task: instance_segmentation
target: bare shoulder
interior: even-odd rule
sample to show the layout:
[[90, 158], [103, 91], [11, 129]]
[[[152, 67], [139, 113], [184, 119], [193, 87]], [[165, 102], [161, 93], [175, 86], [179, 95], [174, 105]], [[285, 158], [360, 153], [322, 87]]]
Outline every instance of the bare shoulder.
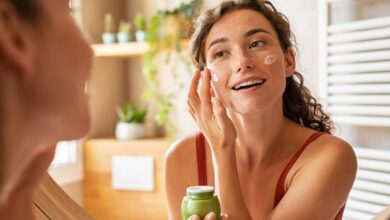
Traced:
[[[345, 203], [356, 176], [357, 162], [355, 154], [351, 145], [340, 138], [326, 134], [321, 136], [311, 143], [303, 152], [292, 168], [291, 172], [289, 172], [286, 184], [288, 191], [280, 204], [280, 216], [289, 212], [299, 214], [305, 213], [307, 216], [300, 219], [333, 219]], [[305, 210], [313, 210], [313, 212], [305, 212]], [[304, 208], [300, 204], [305, 204]]]
[[173, 143], [169, 148], [165, 156], [165, 174], [167, 178], [175, 179], [176, 182], [179, 181], [182, 176], [181, 174], [185, 174], [187, 181], [196, 178], [195, 174], [196, 162], [196, 139], [195, 134], [178, 140]]
[[349, 183], [352, 184], [355, 178], [357, 167], [357, 160], [356, 156], [352, 147], [349, 143], [342, 139], [338, 137], [328, 134], [324, 134], [318, 138], [318, 139], [311, 143], [302, 155], [302, 159], [300, 162], [301, 173], [302, 172], [306, 171], [312, 175], [316, 172], [316, 175], [321, 175], [336, 178], [343, 179], [345, 183]]
[[316, 140], [311, 148], [314, 154], [317, 154], [317, 156], [313, 157], [313, 161], [319, 161], [337, 162], [341, 163], [345, 165], [348, 164], [352, 166], [352, 167], [356, 167], [357, 162], [355, 153], [352, 147], [349, 143], [342, 139], [336, 136], [325, 134]]
[[187, 159], [189, 159], [194, 156], [195, 150], [195, 146], [196, 142], [195, 139], [195, 135], [193, 135], [178, 140], [176, 141], [171, 145], [166, 153], [165, 157], [166, 163], [179, 164], [183, 161], [187, 161]]

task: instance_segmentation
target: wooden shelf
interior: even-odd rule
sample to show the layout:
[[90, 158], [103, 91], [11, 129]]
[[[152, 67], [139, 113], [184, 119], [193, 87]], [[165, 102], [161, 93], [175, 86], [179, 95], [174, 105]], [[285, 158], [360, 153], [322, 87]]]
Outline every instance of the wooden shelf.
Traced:
[[125, 58], [137, 56], [140, 56], [147, 52], [148, 48], [149, 48], [147, 43], [145, 42], [128, 42], [130, 43], [126, 43], [104, 44], [94, 44], [91, 46], [94, 52], [96, 58], [97, 57], [110, 57]]
[[[102, 57], [109, 58], [107, 57], [116, 58], [128, 58], [133, 57], [140, 56], [147, 52], [149, 48], [148, 44], [145, 42], [130, 42], [129, 43], [125, 43], [103, 44], [95, 44], [91, 45], [92, 48], [94, 52], [95, 57]], [[189, 44], [188, 40], [182, 40], [181, 43], [181, 47], [184, 48], [188, 48]]]

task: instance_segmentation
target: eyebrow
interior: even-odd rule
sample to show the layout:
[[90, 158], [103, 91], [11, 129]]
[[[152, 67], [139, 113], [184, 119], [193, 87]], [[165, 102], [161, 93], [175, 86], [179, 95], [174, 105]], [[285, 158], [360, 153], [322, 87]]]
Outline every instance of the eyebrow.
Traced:
[[[264, 29], [261, 28], [258, 28], [250, 30], [244, 34], [244, 37], [248, 37], [253, 35], [257, 33], [266, 33], [270, 35], [270, 33]], [[229, 41], [228, 38], [221, 38], [217, 39], [211, 42], [210, 45], [209, 45], [207, 50], [208, 50], [214, 45], [220, 43], [224, 43]]]
[[244, 34], [244, 37], [248, 37], [257, 33], [262, 33], [260, 32], [266, 33], [270, 35], [270, 33], [264, 29], [260, 28], [258, 28], [250, 30]]

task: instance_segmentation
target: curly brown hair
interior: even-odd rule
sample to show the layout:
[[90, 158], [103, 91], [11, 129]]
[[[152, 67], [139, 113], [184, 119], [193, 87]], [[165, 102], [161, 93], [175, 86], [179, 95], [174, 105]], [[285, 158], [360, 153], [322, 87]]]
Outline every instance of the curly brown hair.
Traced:
[[11, 3], [15, 6], [16, 10], [21, 17], [27, 20], [33, 21], [37, 18], [40, 11], [39, 10], [38, 0], [10, 0]]
[[[296, 49], [296, 44], [295, 37], [291, 30], [289, 22], [286, 16], [278, 11], [271, 2], [264, 0], [225, 0], [215, 7], [205, 11], [194, 19], [191, 33], [190, 44], [190, 49], [193, 61], [196, 67], [201, 70], [206, 66], [206, 61], [204, 52], [205, 40], [213, 25], [224, 15], [235, 10], [242, 9], [248, 9], [256, 11], [260, 13], [268, 19], [277, 34], [280, 46], [285, 53], [291, 48]], [[296, 71], [294, 74], [286, 79], [286, 87], [283, 96], [283, 108], [284, 116], [295, 122], [304, 126], [318, 131], [330, 133], [333, 128], [333, 123], [328, 115], [323, 111], [322, 107], [312, 95], [304, 84], [303, 75]]]

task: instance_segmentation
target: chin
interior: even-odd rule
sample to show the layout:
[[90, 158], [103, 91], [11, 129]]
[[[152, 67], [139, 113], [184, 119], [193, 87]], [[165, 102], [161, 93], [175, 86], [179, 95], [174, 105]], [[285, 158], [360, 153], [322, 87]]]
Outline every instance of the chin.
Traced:
[[251, 102], [246, 102], [237, 104], [233, 107], [231, 109], [235, 112], [241, 115], [246, 115], [257, 114], [265, 109], [265, 108], [264, 104], [258, 104]]
[[70, 114], [66, 119], [63, 124], [66, 125], [61, 128], [62, 129], [65, 140], [72, 140], [79, 139], [84, 137], [89, 134], [88, 133], [90, 129], [90, 118], [87, 107], [84, 109], [80, 109], [77, 114]]
[[83, 138], [87, 136], [90, 128], [90, 124], [88, 119], [87, 121], [83, 122], [84, 123], [77, 122], [77, 124], [70, 125], [67, 130], [67, 131], [64, 132], [64, 139], [67, 140], [74, 140]]

